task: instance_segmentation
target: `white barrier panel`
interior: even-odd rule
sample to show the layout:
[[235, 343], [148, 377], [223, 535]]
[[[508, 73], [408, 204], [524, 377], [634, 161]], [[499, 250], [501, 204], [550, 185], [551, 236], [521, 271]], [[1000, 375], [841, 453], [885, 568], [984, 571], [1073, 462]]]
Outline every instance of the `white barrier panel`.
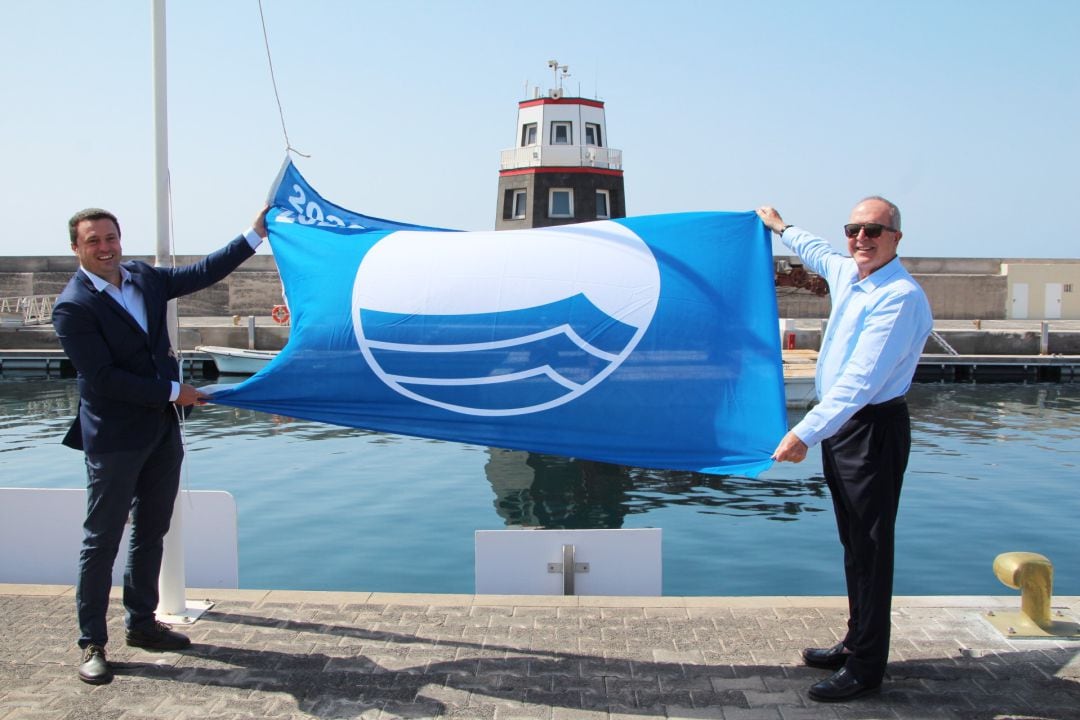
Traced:
[[[86, 490], [78, 489], [0, 488], [0, 583], [73, 585], [76, 581], [86, 508]], [[184, 539], [187, 584], [193, 587], [210, 588], [238, 588], [238, 559], [237, 518], [234, 498], [225, 491], [183, 491], [179, 501], [184, 503]], [[113, 585], [121, 585], [126, 561], [130, 526], [126, 526], [113, 571]]]
[[[476, 594], [599, 595], [658, 596], [662, 594], [662, 530], [658, 528], [637, 529], [573, 530], [516, 529], [512, 530], [483, 530], [475, 532], [475, 590]], [[573, 565], [573, 573], [568, 577], [565, 571]]]

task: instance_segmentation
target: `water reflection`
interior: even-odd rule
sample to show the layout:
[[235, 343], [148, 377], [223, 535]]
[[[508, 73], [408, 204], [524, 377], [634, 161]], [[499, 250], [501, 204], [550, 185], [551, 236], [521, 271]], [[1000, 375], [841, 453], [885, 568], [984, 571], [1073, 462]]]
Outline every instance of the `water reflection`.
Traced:
[[526, 452], [489, 448], [485, 472], [495, 494], [494, 508], [507, 525], [556, 529], [621, 528], [626, 516], [675, 506], [694, 507], [699, 513], [736, 516], [758, 515], [773, 520], [793, 520], [804, 512], [819, 512], [829, 507], [824, 479], [819, 477], [802, 480], [708, 475], [694, 472], [646, 469]]
[[912, 410], [913, 426], [924, 429], [932, 427], [947, 430], [959, 430], [992, 439], [1000, 429], [1017, 427], [1019, 419], [1025, 427], [1033, 429], [1061, 429], [1074, 437], [1080, 427], [1080, 398], [1076, 385], [1064, 384], [1002, 385], [940, 384], [915, 384], [907, 396]]
[[956, 454], [956, 446], [948, 439], [963, 438], [965, 445], [982, 445], [1002, 443], [1023, 443], [1029, 447], [1060, 452], [1076, 452], [1076, 441], [1080, 434], [1080, 394], [1075, 384], [1049, 384], [980, 386], [952, 384], [933, 385], [919, 384], [913, 386], [908, 396], [912, 412], [912, 425], [920, 452], [931, 454]]
[[0, 382], [0, 453], [18, 451], [32, 448], [39, 444], [52, 442], [58, 444], [70, 425], [78, 406], [78, 396], [74, 381], [53, 380], [49, 382], [39, 378], [2, 378]]

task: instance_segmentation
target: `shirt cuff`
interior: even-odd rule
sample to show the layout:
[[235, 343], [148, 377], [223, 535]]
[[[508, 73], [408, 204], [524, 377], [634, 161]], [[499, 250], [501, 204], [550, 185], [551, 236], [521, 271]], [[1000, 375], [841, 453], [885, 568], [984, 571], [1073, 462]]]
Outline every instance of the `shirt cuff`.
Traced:
[[171, 385], [171, 390], [169, 400], [169, 402], [174, 402], [178, 399], [180, 392], [180, 386], [179, 382], [175, 381], [170, 381]]
[[251, 226], [243, 234], [243, 236], [253, 250], [258, 248], [263, 239]]

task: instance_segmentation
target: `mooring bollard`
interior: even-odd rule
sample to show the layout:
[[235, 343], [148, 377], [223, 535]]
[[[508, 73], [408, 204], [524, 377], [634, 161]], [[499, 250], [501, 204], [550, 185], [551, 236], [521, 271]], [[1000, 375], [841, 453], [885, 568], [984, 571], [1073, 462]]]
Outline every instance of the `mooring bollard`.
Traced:
[[1045, 556], [1031, 552], [1008, 552], [997, 555], [993, 563], [993, 569], [997, 578], [1008, 587], [1021, 590], [1021, 612], [987, 612], [987, 620], [1006, 637], [1016, 638], [1029, 637], [1045, 637], [1080, 638], [1080, 625], [1067, 619], [1061, 611], [1051, 613], [1051, 602], [1053, 582], [1053, 565]]
[[993, 563], [993, 569], [997, 578], [1006, 585], [1012, 588], [1021, 590], [1021, 613], [1041, 628], [1046, 629], [1051, 621], [1050, 612], [1053, 578], [1053, 566], [1049, 559], [1040, 554], [1029, 552], [1009, 552], [997, 555]]

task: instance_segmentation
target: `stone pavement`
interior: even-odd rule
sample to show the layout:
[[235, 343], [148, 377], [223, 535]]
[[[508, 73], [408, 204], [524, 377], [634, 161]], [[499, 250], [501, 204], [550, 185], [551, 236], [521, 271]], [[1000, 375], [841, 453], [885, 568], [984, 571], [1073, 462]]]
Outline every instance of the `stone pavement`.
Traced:
[[[23, 718], [90, 719], [377, 718], [602, 719], [660, 717], [770, 720], [892, 718], [1080, 718], [1080, 641], [1006, 640], [982, 617], [986, 610], [1018, 610], [1019, 596], [896, 598], [892, 661], [882, 693], [843, 704], [819, 704], [808, 699], [805, 688], [829, 674], [800, 664], [802, 647], [833, 645], [846, 615], [842, 599], [814, 597], [728, 598], [658, 598], [423, 595], [242, 590], [189, 590], [187, 598], [211, 598], [217, 605], [186, 629], [195, 645], [181, 653], [154, 653], [124, 646], [121, 611], [115, 595], [111, 609], [109, 654], [117, 674], [111, 685], [92, 687], [77, 680], [73, 587], [0, 585], [0, 720]], [[1054, 598], [1054, 606], [1077, 618], [1080, 597]]]

